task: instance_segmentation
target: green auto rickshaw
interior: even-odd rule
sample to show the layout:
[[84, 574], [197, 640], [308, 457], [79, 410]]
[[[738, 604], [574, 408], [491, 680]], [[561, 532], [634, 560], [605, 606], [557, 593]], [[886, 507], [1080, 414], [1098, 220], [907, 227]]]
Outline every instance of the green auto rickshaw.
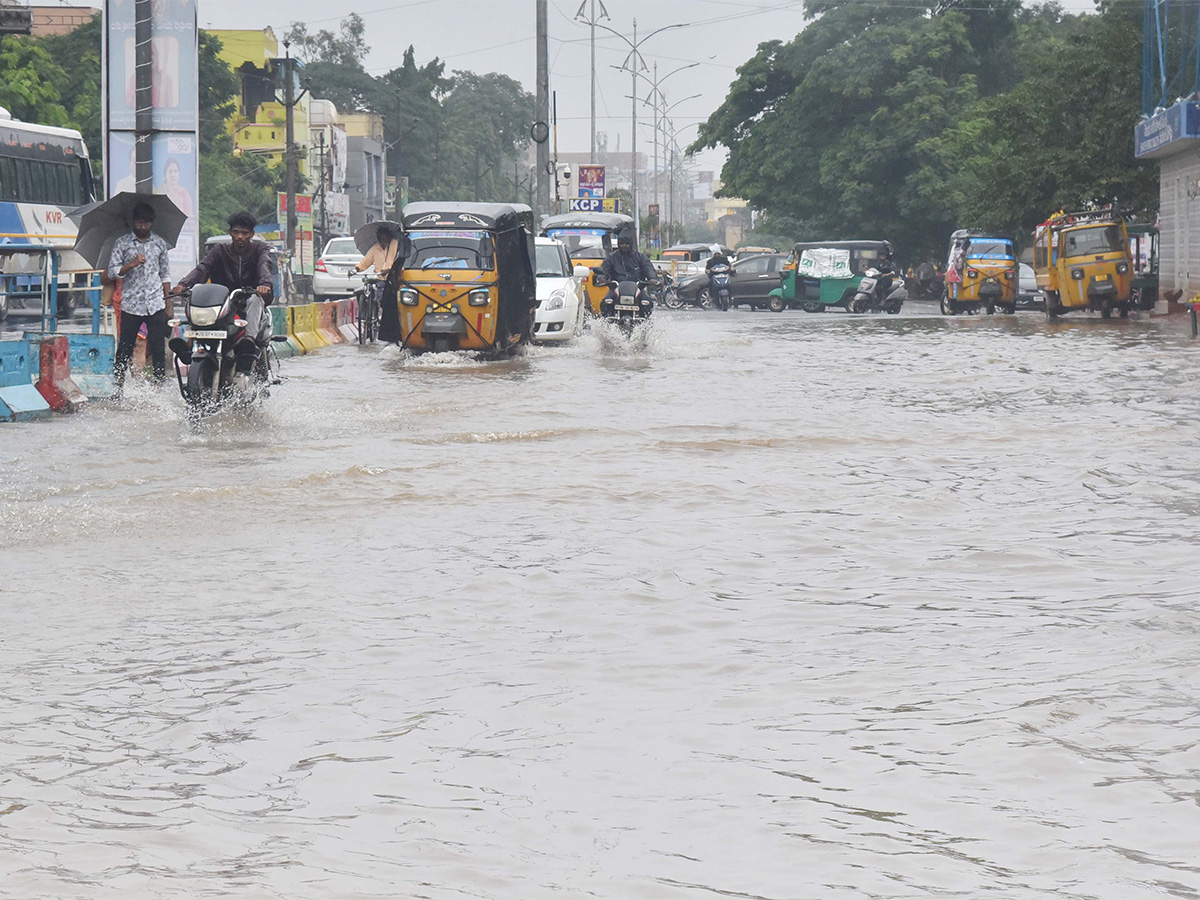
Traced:
[[890, 257], [894, 252], [894, 246], [888, 241], [849, 241], [797, 242], [782, 269], [781, 287], [770, 292], [771, 308], [798, 307], [808, 312], [822, 312], [831, 307], [846, 307], [853, 299], [864, 273], [877, 260], [880, 250], [886, 250]]

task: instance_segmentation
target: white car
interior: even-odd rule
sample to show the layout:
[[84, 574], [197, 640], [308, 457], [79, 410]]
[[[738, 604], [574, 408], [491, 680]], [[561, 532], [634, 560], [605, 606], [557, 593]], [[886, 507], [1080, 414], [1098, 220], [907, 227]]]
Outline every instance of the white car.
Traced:
[[313, 293], [318, 301], [347, 298], [362, 285], [361, 277], [347, 277], [363, 257], [352, 237], [336, 237], [328, 241], [319, 259], [315, 262], [313, 278]]
[[537, 237], [536, 242], [536, 274], [538, 307], [535, 313], [533, 339], [540, 342], [567, 341], [577, 336], [582, 329], [585, 304], [583, 300], [583, 284], [590, 271], [586, 266], [572, 266], [565, 245], [552, 238]]

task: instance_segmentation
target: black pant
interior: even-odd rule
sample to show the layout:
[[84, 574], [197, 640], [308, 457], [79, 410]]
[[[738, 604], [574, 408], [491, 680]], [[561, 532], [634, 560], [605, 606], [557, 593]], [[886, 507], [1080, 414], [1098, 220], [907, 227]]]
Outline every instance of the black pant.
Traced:
[[114, 362], [114, 378], [118, 386], [123, 384], [125, 373], [131, 359], [140, 327], [144, 323], [147, 328], [147, 351], [152, 361], [154, 382], [161, 383], [165, 378], [165, 348], [167, 328], [166, 308], [147, 316], [139, 316], [122, 311], [120, 319], [120, 334]]

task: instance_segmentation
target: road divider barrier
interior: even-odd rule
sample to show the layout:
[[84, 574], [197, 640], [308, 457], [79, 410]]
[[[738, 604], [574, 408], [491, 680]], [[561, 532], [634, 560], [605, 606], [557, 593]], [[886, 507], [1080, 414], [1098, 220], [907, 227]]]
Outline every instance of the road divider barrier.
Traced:
[[290, 307], [291, 319], [291, 332], [303, 348], [304, 352], [312, 352], [327, 345], [317, 330], [317, 313], [315, 303]]
[[357, 297], [334, 303], [337, 328], [347, 342], [357, 342], [359, 338], [357, 323]]
[[336, 305], [333, 301], [313, 304], [317, 310], [317, 331], [327, 344], [341, 343], [345, 340], [338, 330], [335, 319]]
[[71, 334], [66, 336], [69, 347], [69, 366], [72, 380], [89, 399], [109, 399], [117, 394], [114, 376], [115, 337], [110, 335]]
[[30, 421], [49, 417], [52, 413], [49, 404], [32, 384], [33, 373], [32, 362], [33, 347], [29, 340], [0, 342], [0, 421]]
[[73, 412], [83, 407], [88, 402], [88, 398], [73, 380], [71, 376], [69, 344], [66, 335], [46, 335], [40, 338], [39, 355], [40, 370], [36, 388], [53, 410], [63, 412]]
[[288, 327], [289, 315], [286, 307], [272, 306], [267, 308], [272, 320], [272, 335], [287, 337], [287, 341], [273, 341], [271, 345], [276, 355], [282, 358], [290, 357], [299, 352], [303, 352], [299, 345], [288, 333]]

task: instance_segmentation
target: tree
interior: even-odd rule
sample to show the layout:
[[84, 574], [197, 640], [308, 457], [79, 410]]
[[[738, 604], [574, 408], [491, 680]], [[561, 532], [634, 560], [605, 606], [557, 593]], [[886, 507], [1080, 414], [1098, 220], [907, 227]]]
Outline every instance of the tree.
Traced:
[[315, 34], [309, 34], [307, 26], [300, 22], [292, 22], [284, 40], [295, 45], [297, 57], [306, 63], [325, 62], [361, 70], [369, 48], [365, 41], [365, 24], [360, 14], [352, 13], [340, 23], [338, 35], [324, 28]]
[[741, 67], [724, 103], [703, 124], [691, 151], [723, 144], [731, 153], [722, 173], [724, 196], [739, 196], [770, 214], [803, 223], [807, 230], [796, 238], [822, 239], [879, 237], [893, 240], [909, 255], [938, 249], [956, 222], [957, 212], [942, 188], [947, 174], [944, 157], [928, 141], [955, 127], [978, 98], [1006, 90], [1020, 75], [1012, 40], [1019, 5], [1011, 0], [940, 12], [933, 5], [867, 4], [842, 1], [805, 4], [811, 24], [790, 43], [767, 42]]

